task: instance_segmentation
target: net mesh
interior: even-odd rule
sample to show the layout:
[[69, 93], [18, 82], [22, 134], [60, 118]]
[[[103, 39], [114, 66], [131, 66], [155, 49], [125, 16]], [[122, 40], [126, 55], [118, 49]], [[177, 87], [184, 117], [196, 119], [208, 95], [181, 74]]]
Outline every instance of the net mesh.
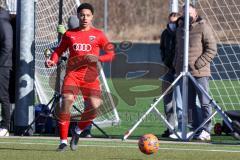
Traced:
[[[59, 1], [47, 0], [38, 0], [36, 4], [35, 23], [35, 83], [37, 95], [40, 103], [47, 104], [54, 94], [57, 75], [57, 67], [50, 68], [46, 68], [44, 63], [46, 58], [44, 54], [45, 49], [48, 48], [54, 49], [58, 43], [58, 34], [56, 30], [58, 24], [59, 18]], [[119, 117], [117, 112], [111, 95], [104, 74], [102, 70], [100, 70], [100, 77], [103, 101], [103, 104], [101, 108], [101, 114], [95, 121], [96, 123], [104, 125], [111, 125], [119, 123]], [[64, 1], [62, 9], [62, 23], [66, 25], [68, 20], [69, 16], [76, 14], [76, 10], [78, 5], [80, 4], [79, 1], [73, 0], [67, 0], [69, 1]], [[84, 109], [84, 104], [81, 96], [78, 96], [76, 101], [74, 105], [82, 112]], [[63, 61], [60, 66], [58, 66], [61, 71], [61, 74], [64, 74], [66, 62]], [[73, 108], [72, 107], [71, 114], [76, 115], [81, 114], [80, 112]], [[68, 52], [63, 54], [67, 56]]]
[[[215, 57], [211, 66], [212, 75], [210, 83], [210, 89], [211, 95], [218, 104], [223, 110], [240, 110], [240, 47], [240, 42], [239, 44], [240, 36], [240, 0], [195, 0], [196, 6], [200, 15], [207, 20], [211, 27], [213, 31], [217, 41], [218, 53], [216, 57]], [[180, 1], [180, 6], [184, 5], [184, 0]]]

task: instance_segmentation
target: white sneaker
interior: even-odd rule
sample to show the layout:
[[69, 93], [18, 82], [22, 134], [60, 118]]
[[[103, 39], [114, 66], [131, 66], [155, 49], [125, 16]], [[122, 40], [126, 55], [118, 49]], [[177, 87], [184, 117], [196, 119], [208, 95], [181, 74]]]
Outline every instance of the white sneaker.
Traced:
[[8, 130], [4, 128], [0, 128], [0, 136], [9, 136], [9, 134]]
[[[169, 138], [176, 139], [178, 139], [178, 137], [173, 133], [169, 135]], [[179, 136], [180, 138], [181, 136], [181, 132], [177, 132], [177, 133]]]
[[210, 141], [211, 139], [210, 133], [206, 132], [208, 131], [203, 130], [199, 136], [198, 135], [197, 139], [205, 141]]

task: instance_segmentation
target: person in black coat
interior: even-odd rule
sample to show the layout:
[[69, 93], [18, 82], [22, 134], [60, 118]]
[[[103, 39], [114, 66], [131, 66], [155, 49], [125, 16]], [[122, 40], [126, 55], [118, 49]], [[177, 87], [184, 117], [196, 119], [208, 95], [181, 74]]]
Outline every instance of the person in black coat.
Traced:
[[[173, 66], [173, 61], [175, 53], [175, 41], [176, 35], [177, 21], [181, 14], [173, 12], [168, 16], [169, 21], [165, 30], [162, 32], [160, 42], [160, 52], [163, 64], [168, 68], [168, 71], [166, 75], [164, 75], [162, 85], [162, 92], [164, 92], [170, 85], [174, 80], [175, 78], [175, 72]], [[177, 126], [175, 112], [174, 113], [173, 95], [174, 95], [172, 91], [169, 92], [169, 93], [164, 96], [163, 101], [164, 105], [164, 109], [167, 121], [174, 127], [176, 127]], [[162, 135], [162, 137], [169, 137], [172, 133], [167, 128]], [[177, 107], [181, 107], [179, 103], [176, 103]], [[179, 99], [181, 97], [175, 97]]]
[[2, 119], [0, 129], [0, 136], [9, 136], [10, 118], [11, 120], [10, 113], [11, 107], [9, 95], [9, 85], [10, 73], [12, 66], [12, 59], [13, 39], [13, 30], [10, 21], [10, 17], [9, 12], [4, 9], [4, 8], [0, 6], [0, 81], [0, 102], [2, 107], [1, 111]]

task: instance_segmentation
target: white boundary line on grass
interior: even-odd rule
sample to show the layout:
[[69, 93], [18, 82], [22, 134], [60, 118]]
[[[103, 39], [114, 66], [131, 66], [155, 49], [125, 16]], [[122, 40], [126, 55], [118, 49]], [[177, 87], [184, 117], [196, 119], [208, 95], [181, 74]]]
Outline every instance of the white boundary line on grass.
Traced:
[[[166, 148], [160, 147], [159, 150], [163, 150], [180, 151], [196, 151], [213, 152], [217, 152], [234, 153], [240, 153], [240, 150], [228, 150], [212, 149], [199, 149], [195, 148], [197, 149], [183, 148]], [[138, 148], [136, 144], [136, 146], [122, 145], [118, 146], [114, 145], [110, 145], [104, 146], [100, 144], [98, 145], [94, 144], [82, 145], [80, 144], [77, 146], [82, 147], [80, 146], [85, 147], [94, 147], [111, 148]], [[37, 143], [39, 142], [34, 143], [26, 142], [17, 142], [19, 143], [13, 142], [0, 142], [0, 144], [14, 144], [31, 145], [47, 145], [54, 146], [52, 145], [56, 146], [58, 144], [54, 143]]]
[[[19, 136], [11, 136], [7, 137], [0, 137], [0, 139], [11, 139], [28, 140], [59, 140], [59, 137], [51, 137], [35, 136], [23, 136], [25, 137]], [[104, 142], [122, 142], [137, 143], [138, 141], [139, 140], [128, 139], [123, 141], [122, 139], [117, 139], [101, 138], [81, 138], [78, 140], [83, 141], [87, 141]], [[187, 142], [177, 141], [173, 141], [159, 140], [160, 144], [183, 144], [200, 145], [216, 145], [211, 143], [202, 141], [200, 142]], [[69, 136], [68, 139], [70, 138]]]

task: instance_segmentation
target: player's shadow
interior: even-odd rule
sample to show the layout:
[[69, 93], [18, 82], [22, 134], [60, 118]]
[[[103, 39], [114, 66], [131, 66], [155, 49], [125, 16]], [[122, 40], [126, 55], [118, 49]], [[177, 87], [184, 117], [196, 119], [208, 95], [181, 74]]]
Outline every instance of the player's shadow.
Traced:
[[0, 146], [0, 151], [10, 151], [8, 150], [17, 151], [33, 151], [44, 152], [42, 151], [46, 152], [45, 151], [49, 152], [56, 151], [56, 149], [51, 149], [53, 150], [49, 149], [43, 149], [29, 148], [15, 148], [7, 147], [1, 148]]

